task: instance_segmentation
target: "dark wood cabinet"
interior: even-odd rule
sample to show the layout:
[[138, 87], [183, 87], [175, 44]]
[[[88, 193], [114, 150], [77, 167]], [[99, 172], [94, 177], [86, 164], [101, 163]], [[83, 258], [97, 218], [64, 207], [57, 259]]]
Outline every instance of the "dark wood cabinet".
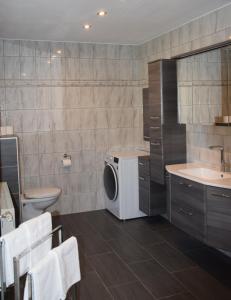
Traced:
[[151, 181], [164, 185], [165, 183], [165, 165], [167, 164], [182, 163], [186, 161], [186, 130], [185, 125], [178, 124], [177, 93], [177, 83], [176, 60], [160, 60], [148, 64], [149, 78], [149, 86], [148, 93], [149, 119], [150, 153], [150, 177]]
[[171, 221], [173, 224], [187, 232], [189, 234], [203, 241], [204, 241], [205, 237], [206, 226], [205, 221], [206, 220], [205, 215], [205, 189], [204, 185], [173, 175], [171, 175]]
[[149, 126], [149, 97], [148, 88], [144, 88], [143, 91], [143, 137], [145, 141], [149, 141], [150, 139]]
[[217, 187], [207, 186], [169, 173], [168, 196], [168, 201], [167, 205], [168, 209], [168, 218], [173, 224], [189, 234], [213, 247], [226, 251], [231, 252], [231, 190]]
[[231, 190], [220, 188], [212, 187], [208, 187], [207, 190], [207, 243], [210, 245], [220, 249], [226, 250], [231, 252]]
[[139, 207], [141, 211], [150, 216], [151, 215], [155, 215], [163, 213], [166, 211], [166, 207], [162, 204], [166, 202], [165, 199], [166, 195], [165, 188], [164, 186], [154, 182], [150, 181], [150, 157], [148, 156], [139, 157], [138, 163], [139, 165]]

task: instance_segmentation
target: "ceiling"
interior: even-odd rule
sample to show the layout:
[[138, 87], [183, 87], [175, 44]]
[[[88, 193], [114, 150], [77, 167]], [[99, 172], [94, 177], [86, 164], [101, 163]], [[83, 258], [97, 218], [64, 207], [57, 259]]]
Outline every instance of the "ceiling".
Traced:
[[[44, 40], [69, 41], [104, 43], [139, 44], [151, 39], [156, 36], [168, 31], [210, 11], [227, 4], [231, 2], [227, 0], [0, 0], [0, 38]], [[109, 14], [105, 17], [98, 17], [96, 14], [99, 9], [105, 9]], [[87, 31], [82, 28], [84, 23], [88, 23], [92, 24], [91, 30]]]

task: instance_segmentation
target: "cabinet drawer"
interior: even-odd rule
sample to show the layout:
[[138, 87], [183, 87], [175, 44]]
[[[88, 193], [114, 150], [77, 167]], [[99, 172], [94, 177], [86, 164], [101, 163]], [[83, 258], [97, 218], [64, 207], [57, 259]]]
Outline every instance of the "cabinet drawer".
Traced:
[[139, 187], [147, 189], [150, 189], [150, 176], [145, 174], [139, 174], [139, 179], [138, 177], [139, 181]]
[[171, 193], [172, 201], [179, 204], [179, 205], [184, 204], [195, 209], [196, 209], [202, 213], [204, 213], [205, 202], [204, 197], [205, 199], [204, 185], [200, 184], [196, 182], [192, 181], [173, 175], [171, 177]]
[[139, 176], [147, 175], [150, 176], [150, 161], [149, 157], [139, 157], [138, 162]]
[[201, 240], [203, 240], [205, 236], [205, 215], [200, 212], [192, 207], [182, 204], [177, 203], [173, 201], [172, 200], [171, 211], [171, 222], [175, 225], [189, 234]]
[[208, 211], [220, 213], [224, 214], [229, 215], [231, 216], [231, 190], [227, 189], [212, 187], [208, 187], [207, 190], [207, 207]]
[[142, 188], [143, 187], [139, 187], [139, 209], [145, 213], [145, 214], [149, 215], [150, 213], [150, 190]]
[[208, 212], [207, 217], [207, 241], [209, 245], [225, 250], [231, 251], [231, 216], [219, 213], [213, 212]]
[[160, 184], [164, 184], [165, 182], [165, 172], [162, 157], [160, 157], [157, 159], [156, 160], [157, 156], [153, 157], [155, 156], [152, 155], [150, 167], [151, 180], [155, 182]]
[[157, 155], [162, 156], [163, 151], [162, 146], [162, 139], [155, 139], [151, 141], [150, 144], [150, 153], [154, 155]]
[[160, 128], [161, 122], [161, 116], [160, 116], [153, 114], [149, 116], [149, 122], [150, 126], [159, 126]]
[[149, 127], [150, 139], [151, 141], [155, 139], [160, 139], [162, 137], [162, 133], [161, 126], [159, 125], [155, 126], [151, 126]]

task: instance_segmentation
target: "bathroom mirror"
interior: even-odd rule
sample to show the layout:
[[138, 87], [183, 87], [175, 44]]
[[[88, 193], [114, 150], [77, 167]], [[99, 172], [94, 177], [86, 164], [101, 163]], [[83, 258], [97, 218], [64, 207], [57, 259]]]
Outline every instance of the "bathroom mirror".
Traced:
[[178, 75], [178, 95], [179, 117], [179, 122], [186, 124], [197, 124], [227, 126], [231, 126], [231, 44], [223, 47], [218, 48], [187, 56], [188, 57], [179, 58], [177, 62]]

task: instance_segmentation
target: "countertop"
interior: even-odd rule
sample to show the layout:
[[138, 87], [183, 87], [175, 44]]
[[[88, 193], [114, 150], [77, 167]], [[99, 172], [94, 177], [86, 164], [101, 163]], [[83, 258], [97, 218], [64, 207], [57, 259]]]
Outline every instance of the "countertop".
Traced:
[[205, 185], [223, 188], [231, 189], [231, 178], [222, 179], [204, 179], [192, 176], [193, 175], [188, 175], [180, 173], [179, 170], [185, 169], [198, 168], [207, 168], [209, 169], [219, 171], [215, 168], [210, 166], [210, 165], [202, 163], [187, 163], [183, 164], [167, 165], [166, 166], [166, 170], [171, 174], [172, 174], [197, 182]]
[[132, 157], [149, 156], [150, 154], [150, 152], [148, 151], [144, 151], [139, 150], [135, 151], [117, 151], [109, 152], [109, 156], [110, 155], [114, 157]]

